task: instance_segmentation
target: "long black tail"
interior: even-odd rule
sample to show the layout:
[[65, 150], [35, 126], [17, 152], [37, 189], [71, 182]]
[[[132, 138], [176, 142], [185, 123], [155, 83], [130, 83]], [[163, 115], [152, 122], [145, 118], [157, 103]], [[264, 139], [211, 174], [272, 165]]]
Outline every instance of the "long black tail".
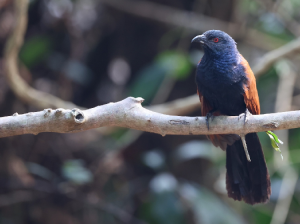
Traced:
[[227, 145], [226, 154], [227, 157], [226, 162], [227, 173], [226, 178], [226, 185], [228, 196], [234, 199], [239, 201], [244, 200], [247, 204], [263, 203], [268, 201], [271, 193], [271, 189], [270, 180], [264, 156], [260, 142], [257, 133], [250, 133], [246, 135], [247, 147], [251, 158], [251, 162], [247, 161], [242, 142], [241, 140], [236, 141], [232, 146]]

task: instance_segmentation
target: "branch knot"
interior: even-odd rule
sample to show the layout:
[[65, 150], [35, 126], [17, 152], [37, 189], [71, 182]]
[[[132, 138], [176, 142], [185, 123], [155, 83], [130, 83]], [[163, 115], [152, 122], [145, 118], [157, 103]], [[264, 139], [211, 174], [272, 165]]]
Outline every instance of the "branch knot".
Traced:
[[74, 118], [74, 120], [76, 123], [80, 123], [80, 124], [85, 122], [86, 119], [84, 114], [80, 109], [76, 108], [72, 109], [71, 111]]

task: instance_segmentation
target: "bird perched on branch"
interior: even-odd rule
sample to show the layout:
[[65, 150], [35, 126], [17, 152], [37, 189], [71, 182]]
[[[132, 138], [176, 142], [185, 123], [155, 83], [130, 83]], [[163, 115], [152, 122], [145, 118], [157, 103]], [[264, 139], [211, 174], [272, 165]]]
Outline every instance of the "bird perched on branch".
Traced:
[[[209, 128], [209, 119], [219, 115], [239, 116], [243, 115], [246, 123], [250, 113], [255, 114], [260, 114], [260, 106], [255, 77], [248, 63], [240, 53], [237, 48], [236, 43], [227, 33], [217, 30], [210, 30], [193, 38], [192, 43], [200, 43], [204, 50], [204, 54], [197, 67], [196, 78], [197, 90], [201, 103], [201, 110], [202, 116], [206, 116], [208, 130]], [[247, 204], [263, 203], [268, 201], [271, 193], [270, 180], [261, 145], [257, 133], [250, 133], [245, 136], [236, 134], [222, 135], [209, 135], [208, 137], [214, 145], [226, 151], [226, 166], [227, 170], [226, 179], [226, 186], [229, 197], [239, 201], [244, 200]]]

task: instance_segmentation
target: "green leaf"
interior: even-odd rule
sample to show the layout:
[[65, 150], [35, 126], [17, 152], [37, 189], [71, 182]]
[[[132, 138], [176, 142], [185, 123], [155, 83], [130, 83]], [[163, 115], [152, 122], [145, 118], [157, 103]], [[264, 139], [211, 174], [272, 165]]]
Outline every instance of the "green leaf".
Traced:
[[271, 131], [267, 131], [268, 136], [269, 135], [272, 135], [274, 139], [276, 142], [277, 143], [283, 144], [283, 142], [278, 138], [276, 134]]
[[278, 138], [276, 134], [271, 131], [267, 131], [266, 133], [267, 133], [271, 141], [271, 144], [274, 149], [279, 152], [280, 152], [281, 156], [282, 160], [283, 158], [283, 156], [278, 144], [283, 144], [283, 142]]
[[51, 42], [48, 36], [37, 36], [33, 37], [25, 42], [21, 50], [20, 54], [20, 58], [23, 63], [28, 67], [31, 67], [38, 63], [48, 54], [51, 49]]
[[156, 62], [159, 64], [164, 68], [168, 75], [169, 75], [176, 79], [185, 79], [189, 74], [192, 68], [192, 66], [189, 60], [189, 56], [183, 53], [174, 51], [166, 51], [158, 55]]

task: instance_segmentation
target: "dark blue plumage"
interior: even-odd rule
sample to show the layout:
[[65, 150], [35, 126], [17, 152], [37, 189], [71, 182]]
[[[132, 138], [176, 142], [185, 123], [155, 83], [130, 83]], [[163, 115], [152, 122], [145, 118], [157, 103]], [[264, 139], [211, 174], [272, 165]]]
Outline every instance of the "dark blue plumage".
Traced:
[[[200, 43], [204, 50], [204, 55], [197, 67], [196, 78], [197, 89], [201, 103], [201, 111], [203, 116], [207, 116], [207, 127], [209, 118], [213, 115], [239, 115], [248, 109], [253, 114], [260, 114], [260, 107], [255, 78], [253, 73], [248, 63], [238, 51], [234, 40], [227, 34], [221, 31], [215, 30], [211, 30], [194, 38], [191, 43]], [[246, 158], [242, 142], [238, 134], [222, 135], [209, 135], [208, 137], [216, 147], [219, 147], [226, 151], [227, 158], [226, 163], [227, 172], [226, 177], [226, 185], [228, 196], [236, 200], [243, 200], [247, 203], [252, 204], [264, 202], [268, 201], [271, 193], [270, 181], [261, 145], [256, 133], [248, 133], [245, 138], [248, 148], [250, 158]]]
[[[235, 41], [227, 34], [220, 31], [212, 30], [203, 34], [207, 40], [207, 44], [203, 46], [205, 53], [202, 59], [197, 66], [196, 81], [198, 89], [204, 97], [210, 104], [213, 110], [217, 110], [226, 115], [238, 115], [246, 111], [246, 107], [243, 96], [244, 92], [243, 86], [247, 83], [247, 78], [245, 73], [245, 69], [241, 63], [241, 58], [236, 46]], [[218, 38], [218, 42], [216, 43], [212, 41], [216, 38]]]

